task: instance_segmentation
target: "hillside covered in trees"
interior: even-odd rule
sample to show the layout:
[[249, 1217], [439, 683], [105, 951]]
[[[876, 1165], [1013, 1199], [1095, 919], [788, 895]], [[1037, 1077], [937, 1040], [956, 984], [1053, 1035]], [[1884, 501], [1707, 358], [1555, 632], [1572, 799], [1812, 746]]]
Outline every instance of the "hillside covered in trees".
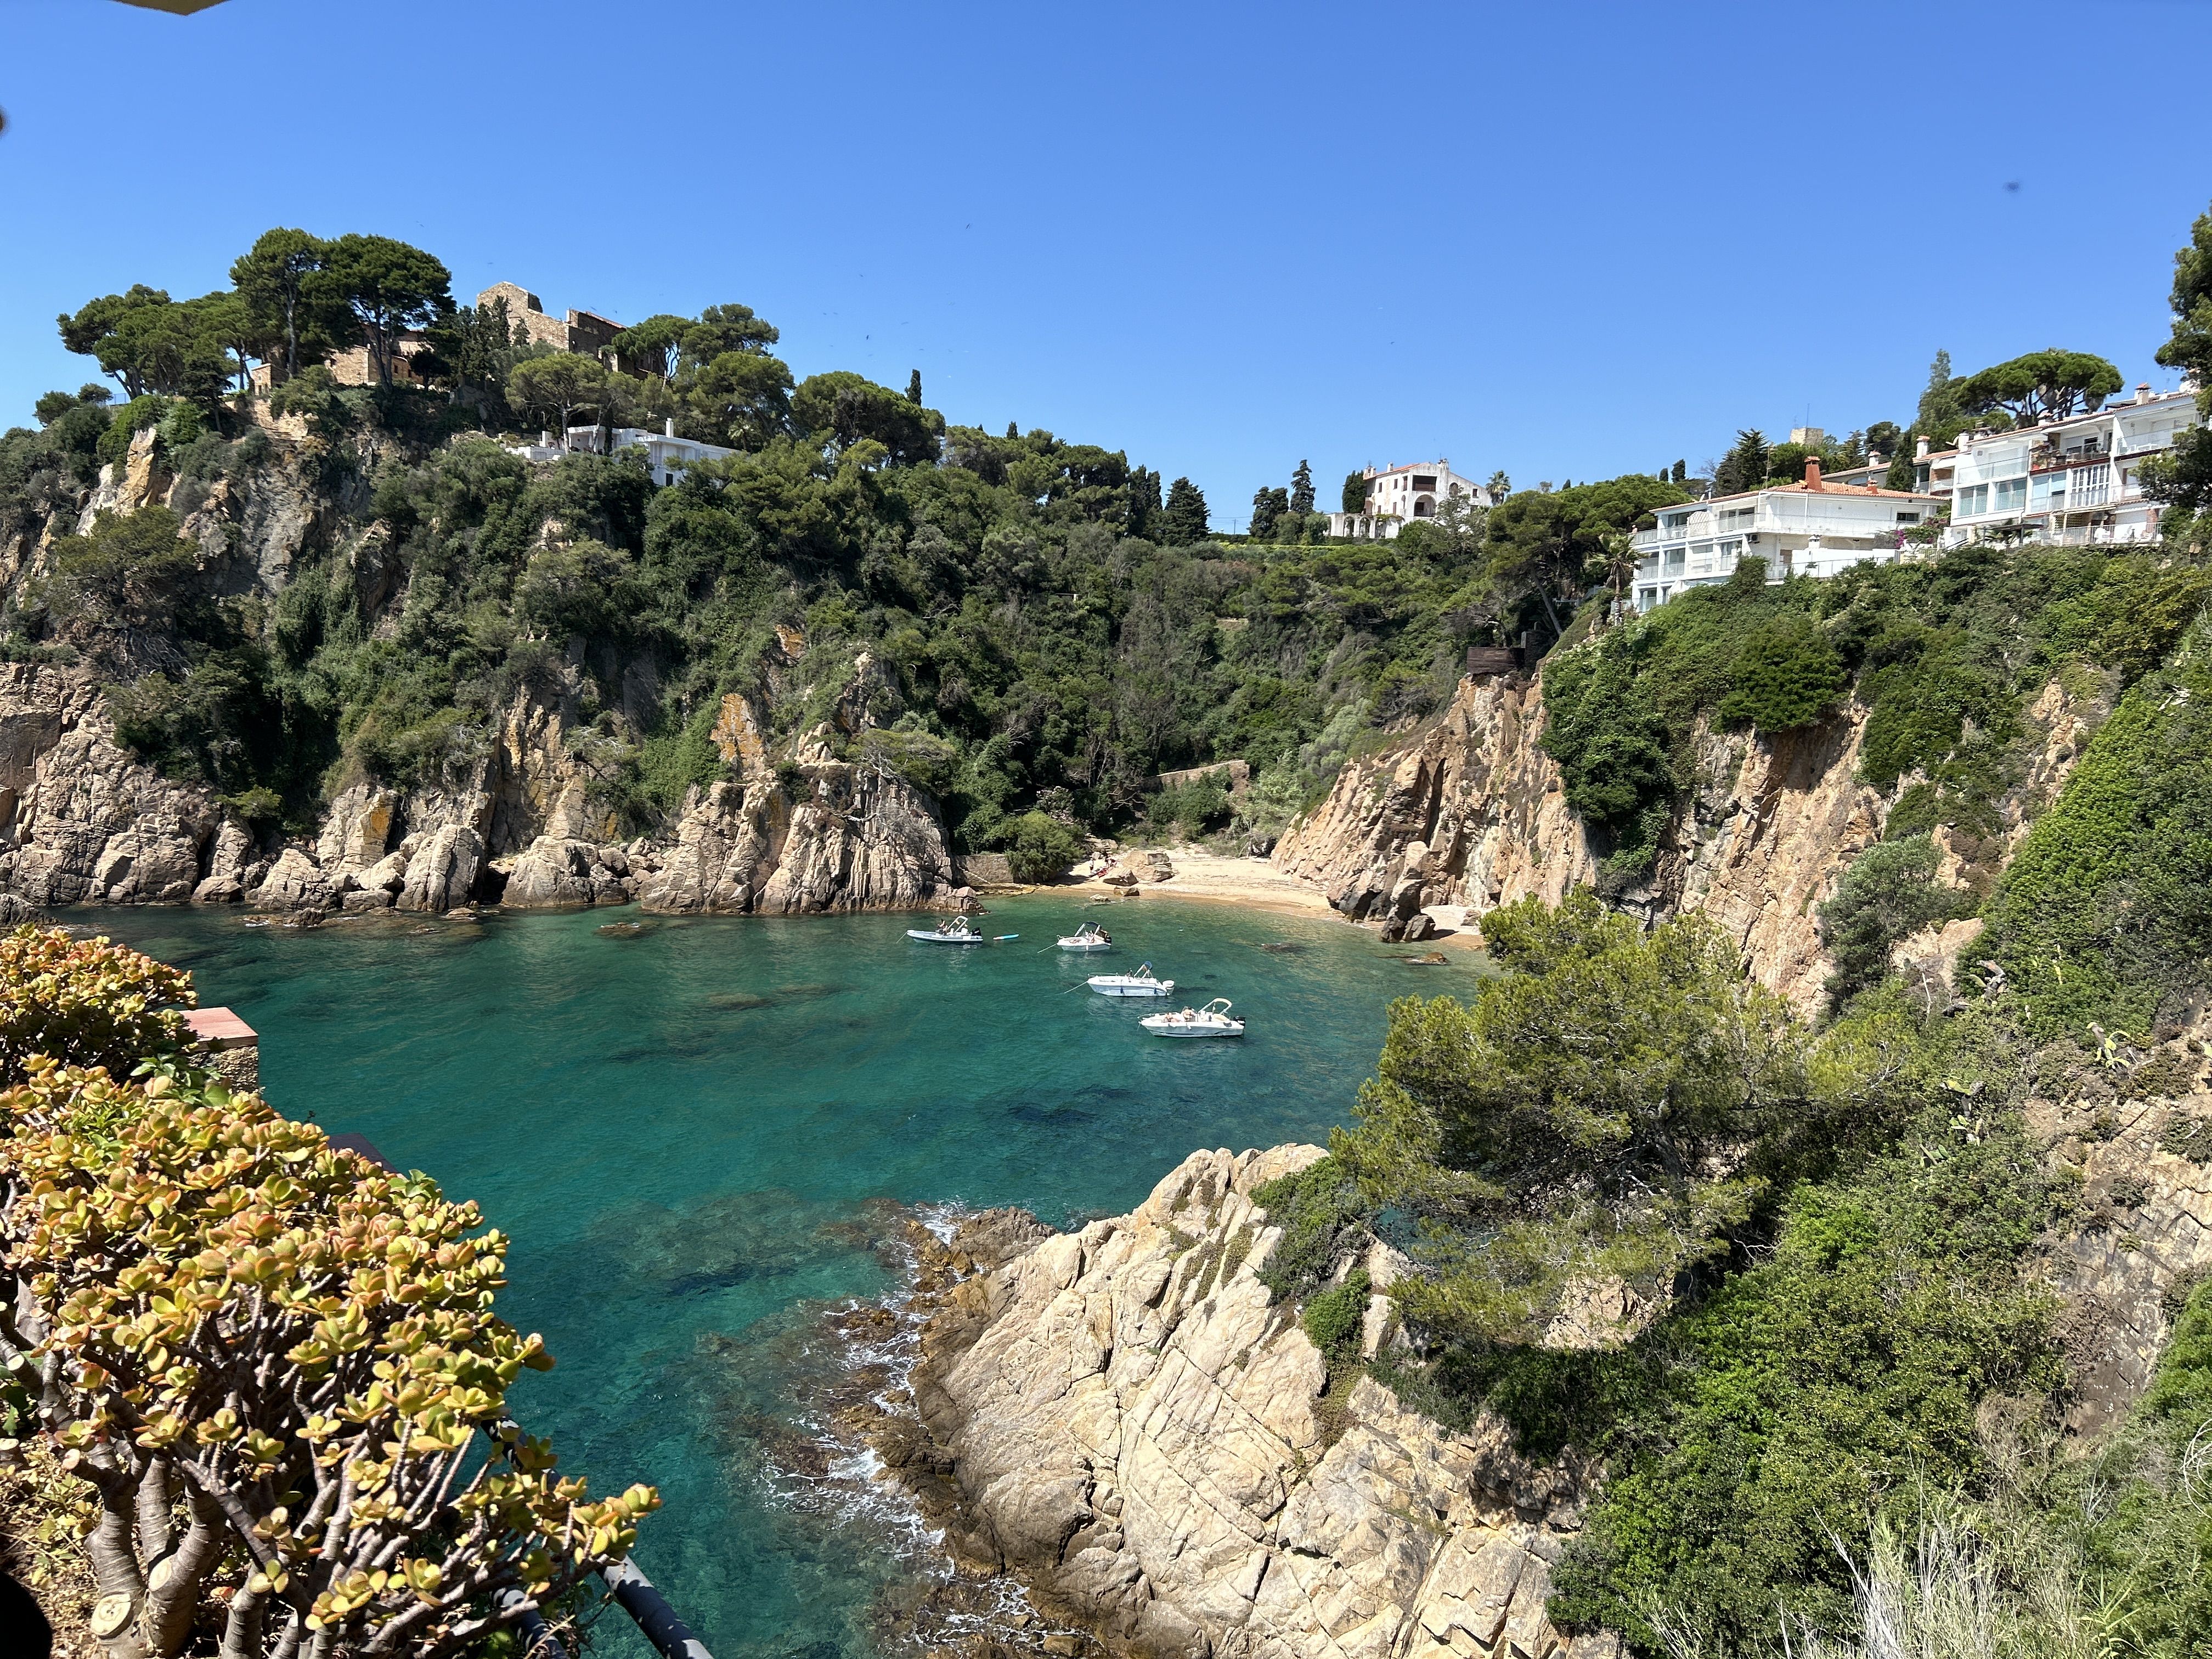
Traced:
[[[62, 319], [63, 337], [120, 383], [40, 398], [37, 424], [0, 437], [0, 538], [14, 575], [0, 626], [11, 659], [82, 664], [105, 685], [120, 741], [176, 779], [206, 784], [264, 823], [313, 824], [320, 802], [349, 781], [422, 788], [468, 755], [519, 695], [567, 700], [570, 745], [588, 755], [598, 798], [632, 834], [663, 827], [689, 787], [726, 775], [710, 732], [728, 693], [753, 699], [780, 754], [808, 732], [841, 753], [862, 746], [934, 795], [959, 845], [1005, 846], [1013, 821], [1039, 805], [1069, 829], [1121, 830], [1141, 816], [1152, 774], [1221, 757], [1249, 760], [1259, 784], [1240, 823], [1263, 834], [1313, 798], [1362, 733], [1425, 715], [1448, 700], [1467, 645], [1559, 629], [1576, 608], [1607, 540], [1675, 489], [1645, 478], [1523, 497], [1382, 544], [1225, 544], [1208, 538], [1203, 497], [1109, 449], [1032, 431], [952, 426], [920, 398], [839, 372], [795, 380], [776, 356], [777, 329], [740, 304], [648, 319], [618, 337], [609, 361], [533, 346], [499, 305], [457, 308], [435, 258], [388, 239], [273, 231], [236, 263], [233, 288], [183, 302], [141, 284]], [[526, 462], [502, 447], [539, 424], [647, 422], [739, 451], [658, 489], [634, 453]], [[1229, 804], [1203, 789], [1154, 807], [1192, 830], [1224, 827]], [[356, 345], [385, 383], [338, 386], [320, 357]], [[263, 529], [273, 514], [297, 521], [296, 543], [271, 555]]]

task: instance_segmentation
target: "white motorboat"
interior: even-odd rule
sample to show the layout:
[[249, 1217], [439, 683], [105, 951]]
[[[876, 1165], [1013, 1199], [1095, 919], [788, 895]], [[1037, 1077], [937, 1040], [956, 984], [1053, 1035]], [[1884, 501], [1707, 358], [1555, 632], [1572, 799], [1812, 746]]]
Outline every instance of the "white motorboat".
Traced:
[[1058, 948], [1064, 951], [1088, 952], [1102, 951], [1112, 948], [1111, 934], [1097, 924], [1085, 922], [1073, 935], [1060, 937], [1057, 941]]
[[1245, 1022], [1231, 1016], [1231, 1003], [1228, 1000], [1217, 998], [1196, 1011], [1187, 1008], [1176, 1012], [1158, 1014], [1143, 1018], [1139, 1024], [1154, 1035], [1170, 1037], [1239, 1037], [1244, 1034]]
[[1091, 989], [1101, 994], [1117, 997], [1166, 997], [1173, 993], [1174, 981], [1158, 979], [1154, 974], [1151, 963], [1146, 963], [1134, 974], [1092, 975], [1086, 981]]
[[970, 919], [966, 915], [954, 915], [932, 930], [908, 929], [907, 933], [910, 939], [926, 943], [968, 945], [988, 942], [986, 937], [975, 930]]

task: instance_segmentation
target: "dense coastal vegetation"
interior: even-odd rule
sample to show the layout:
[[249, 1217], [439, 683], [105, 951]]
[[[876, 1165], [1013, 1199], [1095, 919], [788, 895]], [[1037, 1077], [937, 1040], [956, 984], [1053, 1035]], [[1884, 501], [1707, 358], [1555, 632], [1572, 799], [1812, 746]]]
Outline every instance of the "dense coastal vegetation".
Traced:
[[[2063, 1431], [2077, 1387], [2060, 1303], [2033, 1267], [2043, 1239], [2106, 1224], [2058, 1146], [2110, 1137], [2116, 1109], [2193, 1093], [2204, 1069], [2200, 1007], [2212, 979], [2204, 699], [2212, 694], [2211, 572], [2184, 493], [2164, 544], [2132, 550], [1967, 544], [1929, 562], [1767, 586], [1759, 568], [1550, 659], [1543, 677], [1566, 793], [1607, 851], [1601, 891], [1644, 881], [1699, 777], [1698, 730], [1732, 723], [1789, 742], [1851, 701], [1865, 712], [1857, 773], [1892, 801], [1881, 836], [1846, 870], [1821, 914], [1835, 968], [1823, 1018], [1809, 1024], [1743, 981], [1733, 945], [1695, 912], [1644, 930], [1585, 889], [1553, 911], [1532, 900], [1483, 919], [1499, 977], [1472, 1000], [1399, 1004], [1376, 1075], [1328, 1159], [1262, 1194], [1291, 1224], [1270, 1276], [1340, 1368], [1358, 1366], [1325, 1275], [1348, 1239], [1379, 1236], [1406, 1248], [1421, 1271], [1393, 1292], [1415, 1346], [1374, 1369], [1443, 1421], [1494, 1408], [1531, 1449], [1602, 1455], [1610, 1477], [1555, 1582], [1554, 1617], [1674, 1656], [1804, 1650], [1879, 1617], [1914, 1650], [2191, 1655], [2212, 1639], [2212, 1525], [2201, 1502], [2212, 1282], [2179, 1282], [2168, 1295], [2175, 1333], [2151, 1387], [2115, 1432], [2086, 1448]], [[2023, 713], [2046, 694], [2094, 713], [2096, 732], [2055, 799], [2026, 787], [2038, 741]], [[1977, 916], [1986, 925], [1951, 994], [1898, 975], [1892, 950], [1921, 929]], [[2207, 379], [2209, 216], [2181, 257], [2170, 360]], [[1560, 1343], [1552, 1336], [1603, 1285], [1630, 1292], [1612, 1343]], [[2202, 1162], [2207, 1119], [2177, 1107], [2160, 1149]], [[2023, 379], [1991, 371], [1969, 404]], [[2105, 1202], [2141, 1204], [2132, 1176]], [[2201, 431], [2172, 465], [2200, 465]]]

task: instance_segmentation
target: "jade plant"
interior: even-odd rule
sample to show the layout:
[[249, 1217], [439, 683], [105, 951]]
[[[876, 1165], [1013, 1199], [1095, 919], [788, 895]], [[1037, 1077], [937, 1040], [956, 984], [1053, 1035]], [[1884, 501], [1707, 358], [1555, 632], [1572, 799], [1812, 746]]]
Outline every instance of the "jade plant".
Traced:
[[504, 1276], [506, 1239], [422, 1176], [394, 1176], [173, 1058], [129, 1079], [35, 1054], [21, 1061], [22, 1082], [0, 1097], [0, 1352], [36, 1425], [98, 1496], [97, 1518], [86, 1540], [100, 1595], [91, 1624], [112, 1659], [167, 1659], [215, 1632], [222, 1659], [464, 1652], [622, 1558], [659, 1498], [646, 1486], [596, 1500], [507, 1414], [506, 1393], [522, 1371], [552, 1364], [539, 1337], [519, 1333], [491, 1311]]

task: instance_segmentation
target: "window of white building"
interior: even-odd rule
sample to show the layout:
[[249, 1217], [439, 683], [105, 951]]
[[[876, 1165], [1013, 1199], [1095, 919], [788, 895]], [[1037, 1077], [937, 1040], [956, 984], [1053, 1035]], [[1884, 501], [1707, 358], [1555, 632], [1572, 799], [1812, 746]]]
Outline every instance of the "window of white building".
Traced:
[[1961, 518], [1982, 515], [1989, 511], [1990, 488], [1986, 483], [1961, 487], [1955, 493], [1954, 516]]
[[1998, 513], [2017, 512], [2024, 508], [2027, 499], [2027, 479], [2024, 477], [1998, 481], [1994, 487], [1993, 510]]

